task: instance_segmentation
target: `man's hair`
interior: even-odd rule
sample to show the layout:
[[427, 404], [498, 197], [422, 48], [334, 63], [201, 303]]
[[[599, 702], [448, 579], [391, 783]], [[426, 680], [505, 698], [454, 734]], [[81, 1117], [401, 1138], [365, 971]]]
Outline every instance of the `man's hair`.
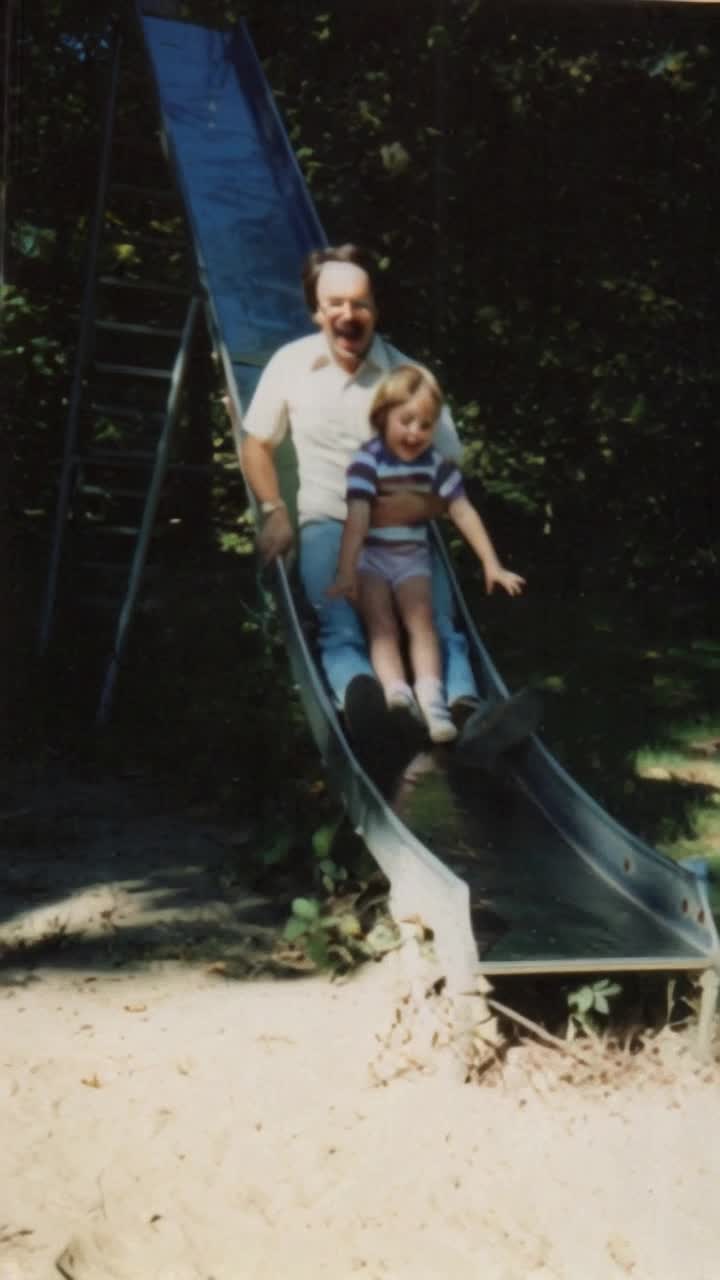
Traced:
[[438, 417], [443, 403], [443, 394], [437, 381], [430, 371], [418, 366], [408, 365], [398, 365], [384, 377], [377, 390], [371, 406], [369, 416], [371, 424], [380, 436], [384, 437], [389, 413], [394, 408], [405, 403], [420, 390], [426, 390], [434, 400]]
[[318, 307], [317, 288], [319, 276], [323, 266], [327, 263], [349, 263], [363, 269], [368, 275], [372, 286], [376, 264], [372, 254], [367, 250], [352, 243], [347, 243], [339, 246], [329, 246], [311, 252], [304, 261], [301, 275], [306, 304], [312, 315]]

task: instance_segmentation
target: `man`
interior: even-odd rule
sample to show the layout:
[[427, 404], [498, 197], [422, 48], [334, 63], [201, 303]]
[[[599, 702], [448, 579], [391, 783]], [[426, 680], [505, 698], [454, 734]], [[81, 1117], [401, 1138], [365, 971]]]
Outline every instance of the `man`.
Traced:
[[[326, 592], [334, 580], [345, 515], [346, 472], [351, 456], [370, 436], [369, 410], [377, 385], [390, 368], [409, 361], [376, 333], [377, 314], [370, 257], [350, 244], [312, 252], [303, 267], [305, 298], [319, 332], [282, 346], [266, 365], [242, 426], [241, 462], [245, 476], [259, 504], [263, 522], [258, 538], [259, 551], [266, 562], [289, 551], [295, 536], [279, 487], [273, 452], [290, 429], [298, 461], [299, 569], [304, 590], [318, 617], [321, 661], [336, 704], [342, 711], [356, 744], [376, 743], [395, 734], [417, 741], [417, 727], [408, 725], [409, 712], [388, 711], [368, 659], [364, 632], [355, 609], [344, 599], [330, 599]], [[433, 568], [433, 606], [443, 654], [447, 701], [459, 720], [467, 720], [458, 743], [461, 752], [486, 726], [469, 662], [465, 636], [454, 627], [451, 588], [437, 556]], [[437, 499], [414, 494], [383, 497], [373, 511], [373, 523], [410, 524], [442, 514], [443, 504]], [[493, 738], [501, 749], [532, 731], [536, 723], [527, 724], [529, 709], [522, 694], [492, 713]], [[458, 460], [462, 449], [449, 412], [445, 408], [436, 435], [437, 448], [451, 460]]]

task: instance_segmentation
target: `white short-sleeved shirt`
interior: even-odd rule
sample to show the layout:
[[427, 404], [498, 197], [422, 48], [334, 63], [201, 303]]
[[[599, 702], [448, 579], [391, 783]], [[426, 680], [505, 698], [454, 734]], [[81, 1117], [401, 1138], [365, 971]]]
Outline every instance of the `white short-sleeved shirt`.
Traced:
[[[298, 509], [300, 524], [324, 518], [346, 519], [346, 472], [353, 455], [373, 434], [368, 415], [378, 384], [387, 372], [400, 364], [414, 363], [376, 334], [368, 353], [356, 373], [350, 375], [334, 360], [323, 332], [316, 333], [280, 347], [264, 369], [241, 427], [246, 434], [277, 447], [290, 429], [298, 461], [299, 478]], [[461, 446], [452, 417], [444, 405], [433, 442], [442, 455], [453, 462], [460, 460]]]

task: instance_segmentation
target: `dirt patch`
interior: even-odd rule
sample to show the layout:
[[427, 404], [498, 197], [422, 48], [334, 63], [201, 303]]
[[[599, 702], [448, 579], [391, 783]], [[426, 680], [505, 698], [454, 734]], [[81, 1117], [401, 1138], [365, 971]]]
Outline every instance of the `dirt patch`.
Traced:
[[[6, 796], [1, 911], [0, 1174], [0, 1280], [148, 1280], [264, 1280], [362, 1276], [379, 1280], [477, 1280], [615, 1280], [715, 1280], [720, 1242], [714, 1201], [720, 1176], [718, 1064], [699, 1066], [685, 1037], [670, 1033], [650, 1038], [641, 1052], [613, 1053], [576, 1041], [577, 1058], [530, 1038], [509, 1048], [479, 1079], [445, 1023], [442, 999], [413, 977], [402, 949], [339, 984], [324, 977], [267, 977], [266, 960], [286, 909], [241, 876], [248, 833], [238, 824], [184, 806], [145, 777], [72, 779], [58, 775], [20, 780]], [[235, 978], [222, 961], [236, 957]]]

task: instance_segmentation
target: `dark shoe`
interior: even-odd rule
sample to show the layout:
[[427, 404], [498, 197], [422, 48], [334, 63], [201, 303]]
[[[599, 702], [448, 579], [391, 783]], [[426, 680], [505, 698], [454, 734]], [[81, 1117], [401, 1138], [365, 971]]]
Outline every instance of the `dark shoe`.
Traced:
[[527, 740], [537, 729], [541, 720], [543, 707], [541, 696], [537, 691], [525, 688], [508, 699], [498, 702], [488, 710], [480, 710], [468, 719], [459, 737], [456, 748], [458, 763], [492, 768], [500, 755]]
[[424, 721], [409, 708], [395, 707], [388, 711], [391, 738], [395, 746], [395, 753], [396, 759], [402, 759], [401, 768], [416, 754], [427, 747], [428, 732]]
[[344, 717], [346, 726], [354, 747], [358, 753], [372, 752], [382, 746], [388, 733], [388, 711], [384, 692], [378, 680], [370, 675], [361, 674], [352, 679], [346, 689], [344, 704]]
[[487, 711], [487, 704], [481, 701], [479, 697], [470, 695], [463, 695], [453, 701], [450, 705], [450, 715], [460, 735], [470, 717], [481, 711]]
[[355, 754], [359, 762], [373, 780], [383, 787], [390, 786], [413, 757], [425, 745], [426, 737], [424, 727], [408, 708], [388, 709], [384, 692], [378, 680], [369, 675], [358, 675], [352, 679], [346, 691], [344, 710], [345, 721]]

